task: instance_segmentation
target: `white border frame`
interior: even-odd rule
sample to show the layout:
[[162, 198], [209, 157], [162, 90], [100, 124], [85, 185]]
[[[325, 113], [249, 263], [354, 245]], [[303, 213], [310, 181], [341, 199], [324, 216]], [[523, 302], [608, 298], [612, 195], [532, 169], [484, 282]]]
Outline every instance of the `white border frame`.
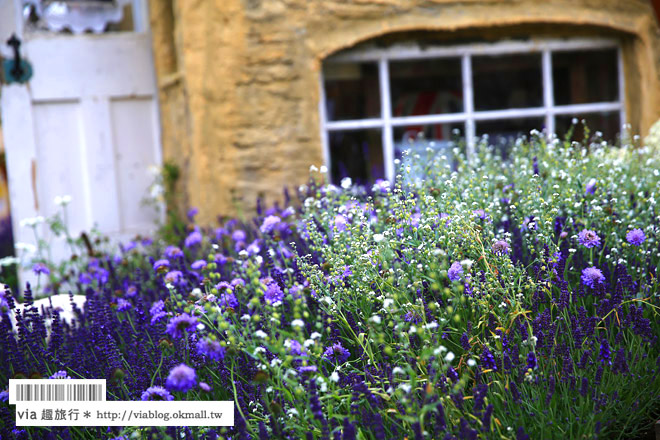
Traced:
[[[320, 75], [320, 95], [319, 110], [321, 122], [321, 137], [326, 167], [331, 170], [331, 156], [328, 133], [332, 131], [378, 128], [382, 130], [383, 158], [386, 178], [392, 182], [395, 176], [393, 128], [398, 126], [461, 122], [465, 124], [465, 136], [469, 157], [474, 151], [477, 121], [532, 117], [543, 117], [549, 136], [555, 132], [555, 119], [557, 115], [611, 111], [619, 111], [621, 127], [626, 126], [624, 97], [625, 93], [623, 55], [621, 45], [617, 39], [534, 39], [527, 41], [502, 41], [488, 44], [484, 43], [462, 45], [422, 47], [415, 45], [395, 45], [388, 48], [362, 47], [342, 52], [327, 59], [323, 63], [341, 63], [374, 62], [378, 64], [381, 107], [381, 117], [353, 120], [328, 121], [325, 106], [325, 96], [323, 68]], [[436, 58], [461, 58], [464, 110], [460, 113], [397, 117], [392, 116], [389, 81], [389, 62], [395, 60], [433, 59]], [[543, 107], [537, 107], [482, 111], [475, 111], [472, 78], [472, 57], [482, 55], [522, 54], [541, 53], [542, 63]], [[552, 52], [617, 48], [618, 88], [619, 101], [555, 106], [552, 73]]]

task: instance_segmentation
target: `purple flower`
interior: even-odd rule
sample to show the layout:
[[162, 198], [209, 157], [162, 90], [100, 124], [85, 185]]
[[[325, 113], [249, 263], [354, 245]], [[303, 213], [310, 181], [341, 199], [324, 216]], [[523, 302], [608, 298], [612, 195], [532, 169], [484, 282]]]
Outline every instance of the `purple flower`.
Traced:
[[89, 274], [82, 272], [84, 273], [80, 273], [78, 278], [80, 283], [81, 284], [85, 285], [87, 284], [91, 284], [92, 280], [91, 276]]
[[318, 368], [315, 366], [302, 366], [298, 368], [299, 373], [308, 374], [314, 373], [318, 371]]
[[164, 388], [160, 386], [153, 386], [150, 387], [142, 393], [141, 398], [142, 401], [172, 401], [174, 398], [169, 391]]
[[631, 244], [635, 246], [639, 246], [644, 242], [646, 238], [644, 233], [641, 229], [637, 228], [630, 231], [626, 234], [626, 240]]
[[536, 368], [537, 364], [536, 356], [535, 356], [534, 352], [529, 352], [527, 356], [527, 364], [526, 368], [528, 369], [532, 369], [532, 370]]
[[338, 232], [342, 232], [346, 229], [346, 225], [347, 221], [345, 217], [342, 214], [335, 216], [334, 221], [333, 223]]
[[287, 339], [284, 344], [284, 346], [288, 348], [291, 353], [292, 354], [296, 356], [305, 356], [307, 355], [304, 350], [304, 349], [300, 343], [296, 340], [291, 339]]
[[456, 281], [460, 280], [461, 276], [463, 273], [463, 268], [460, 262], [457, 261], [452, 264], [448, 270], [448, 276], [451, 282], [452, 281]]
[[168, 258], [174, 258], [183, 257], [184, 255], [183, 251], [179, 248], [176, 246], [171, 245], [166, 247], [165, 252], [165, 256]]
[[247, 247], [246, 251], [247, 251], [249, 255], [257, 255], [260, 251], [259, 243], [259, 239], [256, 239]]
[[200, 382], [199, 385], [200, 389], [205, 392], [207, 392], [207, 393], [211, 391], [211, 387], [205, 382]]
[[117, 310], [122, 312], [125, 311], [129, 310], [132, 306], [132, 304], [128, 301], [120, 297], [117, 301]]
[[165, 270], [169, 268], [170, 264], [169, 260], [165, 259], [160, 259], [162, 260], [157, 260], [153, 265], [153, 267], [154, 271]]
[[232, 239], [236, 242], [241, 242], [246, 240], [246, 233], [242, 230], [238, 229], [232, 232]]
[[198, 231], [192, 231], [186, 238], [184, 243], [185, 247], [189, 248], [200, 244], [201, 243], [203, 238], [201, 233]]
[[606, 339], [602, 339], [601, 341], [600, 348], [600, 362], [602, 363], [606, 363], [611, 364], [611, 353], [608, 341]]
[[176, 271], [171, 271], [166, 274], [164, 278], [164, 281], [175, 285], [179, 285], [183, 283], [184, 281], [183, 275], [181, 271], [175, 270]]
[[264, 297], [270, 304], [280, 303], [284, 298], [284, 294], [280, 287], [275, 283], [270, 283], [267, 287]]
[[206, 356], [215, 361], [220, 361], [224, 359], [225, 353], [225, 347], [222, 346], [219, 341], [204, 338], [199, 340], [197, 344], [197, 350], [199, 354]]
[[266, 217], [263, 222], [260, 228], [260, 230], [263, 234], [267, 234], [271, 232], [276, 225], [281, 222], [281, 221], [280, 217], [273, 215], [269, 215], [271, 216]]
[[170, 370], [166, 383], [167, 388], [173, 391], [177, 391], [186, 392], [195, 386], [197, 382], [196, 373], [194, 369], [184, 364], [180, 364]]
[[324, 351], [324, 357], [331, 362], [336, 363], [342, 363], [347, 361], [350, 356], [350, 352], [341, 345], [341, 343], [336, 343], [329, 347]]
[[205, 260], [197, 260], [191, 264], [191, 268], [194, 270], [199, 270], [205, 267], [207, 264]]
[[220, 295], [217, 301], [217, 303], [220, 307], [225, 308], [229, 307], [230, 308], [235, 309], [237, 308], [239, 304], [237, 299], [235, 295], [233, 294], [229, 294], [225, 293]]
[[58, 371], [49, 377], [49, 379], [72, 379], [65, 370], [61, 370], [59, 371]]
[[199, 211], [198, 208], [194, 207], [191, 207], [187, 212], [187, 216], [190, 221], [193, 221], [195, 216], [197, 215]]
[[594, 179], [592, 178], [586, 185], [585, 190], [585, 194], [594, 194], [594, 193], [596, 189], [596, 179]]
[[173, 338], [177, 339], [183, 337], [185, 331], [194, 331], [195, 327], [197, 324], [197, 318], [190, 316], [186, 312], [171, 319], [167, 325], [166, 332]]
[[587, 229], [581, 231], [578, 235], [578, 239], [579, 243], [587, 248], [591, 248], [600, 246], [601, 242], [600, 238], [597, 233], [591, 230], [585, 230]]
[[8, 391], [5, 390], [0, 392], [0, 402], [7, 402], [9, 397], [9, 395]]
[[484, 220], [488, 217], [487, 216], [486, 212], [482, 209], [479, 209], [472, 211], [472, 214], [479, 218], [479, 219]]
[[496, 362], [494, 357], [487, 347], [484, 345], [482, 353], [480, 357], [481, 362], [485, 370], [486, 369], [497, 370], [497, 367]]
[[48, 267], [43, 263], [37, 263], [32, 267], [33, 272], [37, 275], [41, 274], [48, 275], [50, 274], [50, 271]]
[[504, 255], [508, 255], [510, 251], [510, 247], [508, 243], [504, 240], [497, 240], [492, 246], [492, 250], [494, 254], [500, 256]]
[[583, 269], [581, 279], [582, 283], [594, 289], [597, 284], [602, 284], [605, 278], [601, 270], [595, 267], [591, 267]]

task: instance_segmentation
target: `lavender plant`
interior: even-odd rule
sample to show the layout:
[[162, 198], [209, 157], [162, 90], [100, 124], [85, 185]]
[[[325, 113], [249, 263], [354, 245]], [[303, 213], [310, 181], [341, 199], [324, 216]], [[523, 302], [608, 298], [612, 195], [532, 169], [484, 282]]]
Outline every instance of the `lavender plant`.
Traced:
[[[5, 317], [14, 310], [15, 299], [9, 290], [0, 299], [0, 339], [0, 390], [10, 378], [35, 377], [107, 378], [109, 400], [233, 400], [236, 408], [234, 427], [89, 429], [63, 428], [23, 430], [14, 427], [12, 407], [0, 401], [1, 438], [44, 437], [131, 438], [143, 436], [201, 438], [413, 439], [632, 438], [647, 429], [660, 411], [660, 356], [658, 211], [655, 198], [660, 190], [660, 157], [655, 146], [613, 146], [593, 140], [584, 145], [533, 134], [513, 144], [505, 160], [484, 140], [470, 159], [457, 147], [449, 158], [429, 150], [427, 158], [407, 154], [398, 165], [396, 183], [378, 182], [371, 188], [356, 187], [347, 179], [338, 187], [326, 182], [327, 170], [314, 170], [309, 183], [298, 190], [296, 201], [285, 197], [285, 208], [258, 209], [257, 216], [249, 221], [228, 220], [212, 231], [196, 225], [191, 210], [186, 233], [175, 242], [159, 240], [130, 243], [117, 255], [106, 254], [81, 262], [73, 286], [87, 297], [83, 309], [76, 308], [73, 322], [62, 321], [57, 310], [39, 311], [29, 306], [35, 293], [28, 287], [24, 294], [28, 305], [16, 317], [16, 327]], [[54, 317], [49, 331], [44, 324], [44, 315]]]

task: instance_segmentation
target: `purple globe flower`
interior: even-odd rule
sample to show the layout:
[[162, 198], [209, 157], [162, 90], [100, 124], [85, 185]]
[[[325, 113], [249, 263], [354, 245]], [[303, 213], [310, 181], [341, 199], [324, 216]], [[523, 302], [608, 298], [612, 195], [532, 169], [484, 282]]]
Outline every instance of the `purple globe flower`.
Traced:
[[166, 331], [171, 337], [176, 339], [180, 338], [184, 336], [184, 331], [194, 331], [197, 324], [197, 318], [191, 316], [186, 313], [184, 313], [171, 319], [167, 325]]
[[603, 283], [605, 278], [601, 270], [595, 267], [591, 267], [583, 269], [581, 279], [582, 283], [594, 289], [596, 285]]
[[463, 273], [463, 268], [460, 262], [457, 261], [452, 264], [448, 270], [448, 276], [451, 282], [452, 281], [456, 281], [460, 280], [461, 276]]
[[504, 240], [497, 240], [492, 246], [492, 250], [494, 254], [500, 256], [504, 255], [508, 255], [510, 251], [510, 247], [508, 243]]
[[220, 307], [225, 308], [231, 308], [236, 309], [239, 305], [238, 301], [235, 295], [233, 294], [229, 294], [225, 293], [220, 295], [217, 301], [217, 303]]
[[32, 267], [33, 272], [37, 275], [41, 274], [48, 275], [50, 274], [50, 271], [48, 267], [43, 263], [37, 263]]
[[587, 248], [591, 248], [600, 246], [601, 240], [597, 233], [591, 230], [585, 230], [587, 229], [581, 231], [578, 235], [578, 239], [579, 243]]
[[156, 261], [153, 265], [153, 267], [154, 271], [165, 270], [169, 268], [170, 264], [169, 260], [165, 259], [161, 259]]
[[141, 398], [142, 401], [172, 401], [174, 398], [169, 391], [164, 388], [160, 386], [154, 386], [150, 387], [142, 393]]
[[200, 244], [201, 243], [203, 238], [201, 233], [198, 231], [192, 231], [186, 238], [184, 243], [185, 247], [189, 248]]
[[280, 217], [273, 215], [269, 215], [271, 216], [266, 217], [263, 222], [260, 228], [260, 230], [263, 234], [267, 234], [271, 232], [277, 224], [279, 224], [281, 221]]
[[183, 251], [179, 248], [176, 246], [171, 245], [166, 247], [165, 252], [165, 256], [168, 258], [176, 258], [183, 257], [184, 255]]
[[641, 229], [637, 228], [630, 231], [626, 234], [626, 240], [631, 244], [635, 246], [639, 246], [644, 242], [646, 238], [644, 233]]
[[186, 392], [194, 387], [197, 382], [197, 377], [194, 369], [184, 364], [180, 364], [170, 370], [168, 377], [166, 381], [166, 385], [169, 390], [176, 391]]
[[275, 283], [270, 283], [267, 287], [264, 297], [270, 304], [279, 303], [284, 299], [284, 294], [280, 287]]
[[334, 219], [333, 223], [338, 232], [343, 232], [346, 228], [347, 219], [342, 215], [337, 215]]
[[217, 341], [204, 338], [206, 339], [200, 339], [197, 344], [197, 350], [199, 354], [206, 356], [215, 361], [220, 361], [224, 359], [226, 349]]
[[120, 297], [117, 301], [117, 310], [121, 312], [129, 310], [132, 306], [132, 304], [128, 301]]
[[236, 242], [241, 242], [246, 240], [246, 233], [242, 230], [238, 229], [232, 232], [232, 239]]
[[305, 356], [307, 355], [302, 345], [296, 340], [291, 339], [287, 339], [284, 344], [285, 347], [289, 348], [289, 350], [293, 355], [298, 356]]
[[190, 221], [193, 221], [195, 216], [197, 215], [199, 211], [198, 208], [194, 207], [191, 207], [187, 212], [187, 216]]
[[175, 285], [179, 285], [183, 283], [184, 281], [183, 275], [181, 271], [175, 270], [176, 271], [171, 271], [166, 274], [164, 278], [164, 281]]
[[324, 357], [331, 362], [336, 363], [342, 363], [347, 361], [350, 356], [350, 352], [341, 345], [341, 343], [336, 343], [329, 347], [324, 351]]
[[194, 270], [200, 270], [206, 266], [207, 264], [205, 260], [197, 260], [191, 264], [191, 268]]

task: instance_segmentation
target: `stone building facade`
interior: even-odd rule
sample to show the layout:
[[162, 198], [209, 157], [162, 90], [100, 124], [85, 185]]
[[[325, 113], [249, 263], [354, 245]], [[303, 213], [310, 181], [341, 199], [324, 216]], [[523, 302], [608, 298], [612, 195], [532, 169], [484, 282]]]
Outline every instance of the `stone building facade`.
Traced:
[[164, 157], [178, 163], [182, 170], [181, 191], [188, 205], [199, 207], [202, 220], [210, 222], [219, 214], [235, 213], [237, 206], [252, 208], [260, 195], [271, 201], [281, 198], [282, 187], [298, 185], [307, 179], [310, 165], [324, 164], [324, 155], [320, 109], [322, 94], [320, 79], [324, 60], [341, 51], [369, 41], [405, 35], [408, 40], [431, 37], [450, 46], [457, 42], [544, 38], [614, 38], [621, 43], [623, 66], [625, 113], [633, 132], [645, 135], [660, 115], [660, 32], [652, 1], [644, 0], [150, 0], [150, 10], [154, 52], [159, 86]]

